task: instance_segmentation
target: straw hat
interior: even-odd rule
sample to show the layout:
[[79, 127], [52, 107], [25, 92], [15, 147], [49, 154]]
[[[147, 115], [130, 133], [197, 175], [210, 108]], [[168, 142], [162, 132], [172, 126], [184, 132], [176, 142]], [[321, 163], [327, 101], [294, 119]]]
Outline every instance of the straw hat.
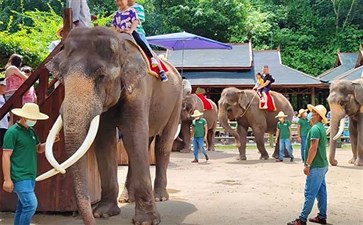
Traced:
[[6, 86], [6, 82], [5, 78], [0, 78], [0, 85], [2, 85]]
[[205, 94], [206, 93], [204, 88], [200, 88], [198, 87], [195, 92], [197, 94]]
[[310, 104], [307, 105], [307, 106], [310, 112], [314, 111], [316, 112], [320, 115], [322, 119], [322, 123], [326, 124], [328, 121], [326, 117], [327, 109], [322, 105], [320, 105], [314, 106]]
[[48, 115], [41, 113], [40, 113], [38, 104], [33, 103], [25, 103], [22, 108], [16, 108], [10, 111], [14, 114], [23, 118], [34, 120], [45, 120], [49, 118]]
[[285, 115], [283, 111], [280, 111], [277, 116], [274, 117], [277, 118], [285, 118], [288, 116], [286, 115]]
[[194, 110], [193, 116], [192, 114], [191, 117], [198, 117], [203, 115], [205, 113], [203, 113], [198, 110]]
[[302, 116], [300, 115], [308, 111], [307, 109], [300, 109], [297, 116], [300, 117]]
[[56, 33], [56, 34], [58, 38], [62, 38], [62, 35], [61, 34], [63, 30], [63, 26], [59, 27], [59, 28]]

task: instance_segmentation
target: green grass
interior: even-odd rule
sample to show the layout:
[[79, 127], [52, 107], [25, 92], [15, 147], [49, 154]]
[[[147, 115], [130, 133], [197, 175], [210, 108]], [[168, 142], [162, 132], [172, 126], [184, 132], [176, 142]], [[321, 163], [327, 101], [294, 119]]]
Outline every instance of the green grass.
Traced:
[[[232, 144], [228, 145], [217, 145], [215, 146], [216, 150], [223, 150], [227, 151], [232, 150], [237, 150], [237, 149], [236, 145]], [[349, 144], [344, 144], [343, 143], [342, 148], [338, 148], [338, 149], [351, 150], [351, 145]], [[256, 150], [257, 148], [257, 146], [255, 145], [247, 145], [246, 148], [248, 150]], [[300, 145], [298, 144], [293, 144], [293, 149], [300, 149]], [[269, 149], [272, 148], [267, 144], [264, 146]], [[327, 146], [327, 151], [329, 147], [330, 146]]]

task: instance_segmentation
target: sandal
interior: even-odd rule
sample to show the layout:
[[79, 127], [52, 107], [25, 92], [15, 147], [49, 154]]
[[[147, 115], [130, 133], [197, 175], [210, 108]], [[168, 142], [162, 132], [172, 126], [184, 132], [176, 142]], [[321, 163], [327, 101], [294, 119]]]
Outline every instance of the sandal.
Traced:
[[309, 218], [309, 222], [317, 223], [322, 224], [327, 224], [326, 219], [322, 219], [317, 216], [313, 218]]

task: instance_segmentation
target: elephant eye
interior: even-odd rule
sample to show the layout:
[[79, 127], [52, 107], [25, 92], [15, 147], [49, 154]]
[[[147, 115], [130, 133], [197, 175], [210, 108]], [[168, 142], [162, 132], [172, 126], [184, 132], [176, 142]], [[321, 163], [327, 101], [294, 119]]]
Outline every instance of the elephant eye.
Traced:
[[100, 75], [96, 78], [96, 82], [99, 83], [97, 82], [102, 82], [105, 78], [106, 76], [102, 74]]

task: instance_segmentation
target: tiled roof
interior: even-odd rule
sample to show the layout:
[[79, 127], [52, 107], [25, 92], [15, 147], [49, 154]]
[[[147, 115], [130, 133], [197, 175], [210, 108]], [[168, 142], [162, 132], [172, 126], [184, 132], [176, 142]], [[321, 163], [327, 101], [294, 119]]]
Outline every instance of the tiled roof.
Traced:
[[184, 50], [168, 50], [167, 55], [168, 60], [177, 68], [191, 69], [214, 68], [217, 70], [230, 69], [237, 69], [235, 70], [251, 67], [252, 61], [251, 51], [252, 51], [250, 43], [245, 43], [243, 44], [233, 44], [231, 50], [225, 49], [206, 49]]
[[282, 85], [286, 86], [293, 85], [321, 85], [321, 82], [316, 78], [287, 66], [281, 63], [280, 52], [277, 50], [265, 50], [263, 51], [254, 51], [253, 53], [254, 63], [254, 67], [255, 71], [262, 71], [263, 65], [268, 65], [270, 74], [272, 75], [275, 80], [274, 85]]
[[363, 74], [363, 66], [362, 66], [355, 68], [348, 71], [344, 73], [339, 76], [338, 76], [331, 80], [332, 81], [343, 79], [348, 80], [354, 80], [360, 78]]
[[319, 79], [324, 82], [329, 82], [335, 78], [350, 70], [354, 68], [357, 61], [357, 53], [337, 53], [337, 61], [338, 59], [340, 65], [327, 71], [318, 76]]
[[183, 76], [184, 76], [190, 81], [191, 85], [196, 86], [236, 86], [234, 87], [243, 86], [253, 86], [255, 83], [254, 71], [253, 70], [243, 71], [213, 71], [187, 72], [183, 72]]

